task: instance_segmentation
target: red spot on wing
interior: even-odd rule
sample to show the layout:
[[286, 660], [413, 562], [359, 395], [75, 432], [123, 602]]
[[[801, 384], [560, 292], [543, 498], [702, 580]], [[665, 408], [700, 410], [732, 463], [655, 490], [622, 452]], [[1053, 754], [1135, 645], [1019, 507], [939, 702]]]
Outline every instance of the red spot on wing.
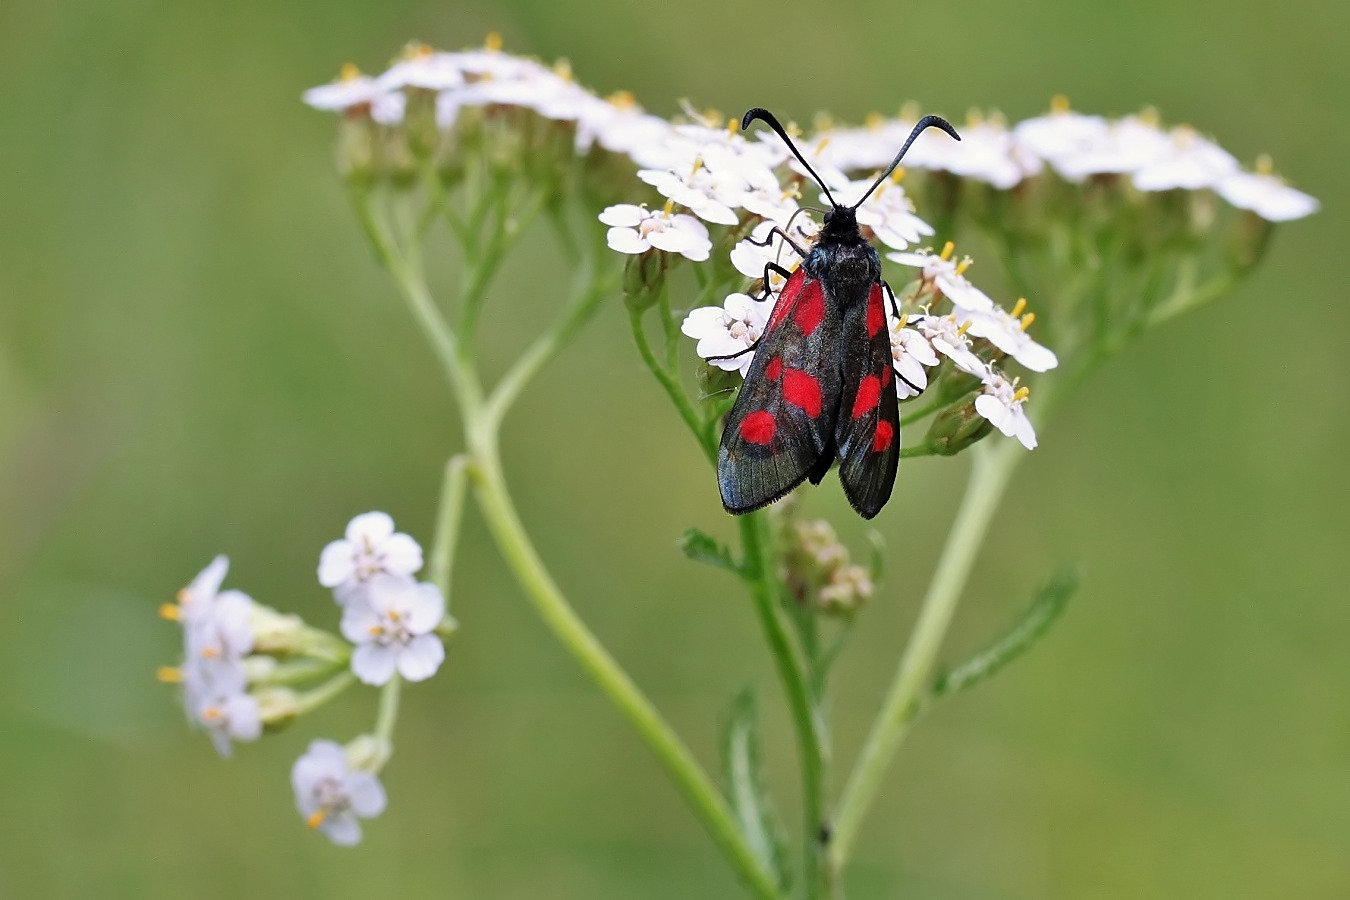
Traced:
[[803, 290], [792, 319], [804, 336], [809, 336], [821, 323], [825, 316], [825, 307], [823, 291], [819, 282], [814, 280]]
[[852, 411], [852, 418], [857, 419], [869, 413], [876, 408], [881, 396], [881, 381], [879, 377], [874, 375], [868, 375], [862, 379], [859, 385]]
[[877, 423], [876, 430], [874, 435], [873, 446], [874, 452], [882, 452], [890, 447], [894, 439], [894, 430], [892, 425], [888, 421], [882, 420]]
[[874, 285], [869, 294], [866, 325], [869, 336], [875, 336], [885, 324], [885, 312], [882, 288], [878, 285]]
[[748, 414], [741, 422], [739, 430], [743, 439], [753, 444], [767, 445], [773, 438], [776, 431], [776, 420], [771, 412], [760, 410]]
[[786, 369], [784, 373], [783, 392], [784, 397], [788, 402], [801, 409], [812, 419], [820, 415], [822, 407], [822, 394], [820, 384], [815, 377], [802, 371], [794, 369]]
[[776, 381], [782, 373], [783, 369], [783, 362], [781, 357], [773, 357], [766, 366], [764, 374], [767, 379], [771, 381]]
[[881, 375], [881, 386], [884, 388], [891, 384], [893, 374], [892, 367], [888, 364], [883, 367]]
[[766, 325], [766, 331], [771, 331], [787, 317], [796, 304], [801, 294], [806, 277], [804, 269], [798, 268], [787, 280], [776, 302]]

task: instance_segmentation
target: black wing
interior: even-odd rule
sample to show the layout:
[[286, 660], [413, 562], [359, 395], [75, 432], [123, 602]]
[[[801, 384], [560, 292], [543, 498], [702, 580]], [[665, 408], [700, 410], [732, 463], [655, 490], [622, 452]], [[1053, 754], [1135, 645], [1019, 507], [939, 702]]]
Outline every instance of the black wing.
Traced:
[[900, 444], [898, 402], [894, 378], [888, 319], [881, 284], [874, 284], [865, 303], [848, 304], [843, 315], [841, 344], [844, 349], [842, 368], [842, 391], [834, 437], [838, 450], [840, 479], [849, 502], [862, 517], [873, 518], [890, 498], [896, 477]]
[[772, 313], [724, 429], [718, 455], [718, 479], [724, 507], [731, 513], [746, 513], [780, 498], [802, 482], [826, 453], [832, 456], [832, 431], [840, 396], [839, 345], [842, 325], [839, 310], [823, 290], [821, 283], [799, 267], [789, 278]]

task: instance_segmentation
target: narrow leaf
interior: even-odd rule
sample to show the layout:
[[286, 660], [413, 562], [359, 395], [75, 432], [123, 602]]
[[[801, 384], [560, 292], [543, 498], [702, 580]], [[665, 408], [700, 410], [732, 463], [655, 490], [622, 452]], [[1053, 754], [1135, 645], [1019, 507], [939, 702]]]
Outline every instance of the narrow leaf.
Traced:
[[1079, 573], [1075, 567], [1059, 572], [1041, 591], [1035, 600], [1009, 630], [988, 647], [970, 659], [937, 678], [930, 693], [935, 697], [969, 688], [988, 678], [1028, 649], [1042, 637], [1063, 611], [1079, 583]]
[[784, 829], [774, 812], [763, 785], [762, 762], [757, 721], [757, 704], [752, 689], [746, 688], [734, 699], [723, 737], [723, 763], [729, 801], [741, 831], [752, 850], [785, 893], [788, 886], [785, 864], [786, 856]]
[[686, 557], [692, 560], [728, 570], [739, 575], [741, 571], [740, 567], [733, 559], [729, 550], [710, 536], [696, 529], [687, 529], [680, 538], [680, 549]]

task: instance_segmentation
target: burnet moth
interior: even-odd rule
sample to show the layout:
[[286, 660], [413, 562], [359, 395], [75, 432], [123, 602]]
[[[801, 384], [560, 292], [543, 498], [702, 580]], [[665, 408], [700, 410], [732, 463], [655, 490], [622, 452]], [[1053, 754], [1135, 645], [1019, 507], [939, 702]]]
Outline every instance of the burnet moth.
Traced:
[[863, 518], [872, 519], [891, 497], [899, 459], [899, 413], [886, 304], [899, 316], [894, 294], [881, 277], [880, 255], [861, 233], [855, 211], [895, 169], [915, 139], [928, 127], [937, 127], [959, 141], [955, 128], [937, 115], [920, 119], [892, 162], [854, 206], [842, 206], [799, 151], [777, 119], [763, 108], [752, 108], [742, 117], [742, 131], [759, 119], [775, 131], [818, 184], [831, 204], [816, 242], [808, 251], [796, 245], [783, 229], [775, 227], [765, 240], [777, 235], [803, 259], [794, 272], [770, 262], [765, 266], [763, 300], [769, 298], [769, 277], [775, 273], [787, 279], [768, 320], [739, 393], [727, 417], [718, 454], [718, 477], [723, 506], [733, 514], [750, 512], [781, 498], [806, 479], [818, 485], [837, 459], [841, 484], [851, 505]]

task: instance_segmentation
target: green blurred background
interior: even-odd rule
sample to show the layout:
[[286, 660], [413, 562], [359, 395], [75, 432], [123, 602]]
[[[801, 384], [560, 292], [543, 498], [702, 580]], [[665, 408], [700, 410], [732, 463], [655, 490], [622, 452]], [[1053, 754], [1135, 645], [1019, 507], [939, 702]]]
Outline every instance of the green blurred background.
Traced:
[[[1008, 622], [1053, 567], [1081, 560], [1087, 582], [1051, 638], [993, 682], [939, 707], [902, 750], [860, 844], [850, 897], [1350, 897], [1350, 676], [1345, 453], [1350, 407], [1344, 274], [1349, 6], [1324, 1], [1083, 5], [1058, 2], [642, 4], [624, 0], [290, 4], [7, 0], [0, 10], [0, 895], [7, 897], [451, 896], [476, 898], [737, 896], [734, 879], [645, 749], [541, 628], [472, 516], [453, 606], [464, 627], [439, 678], [409, 690], [386, 783], [392, 804], [353, 851], [306, 832], [291, 803], [288, 767], [313, 736], [346, 739], [371, 724], [375, 692], [362, 691], [223, 762], [187, 725], [153, 668], [176, 659], [178, 634], [154, 610], [218, 551], [232, 557], [231, 586], [333, 626], [336, 610], [313, 578], [319, 550], [356, 513], [379, 507], [425, 541], [456, 421], [432, 359], [364, 245], [330, 161], [335, 120], [300, 105], [300, 90], [328, 80], [348, 58], [375, 71], [410, 37], [452, 50], [500, 30], [510, 51], [569, 57], [581, 81], [603, 92], [628, 87], [655, 112], [673, 113], [681, 96], [731, 112], [760, 104], [805, 121], [818, 109], [850, 121], [910, 98], [958, 118], [971, 105], [1000, 107], [1013, 119], [1038, 113], [1061, 90], [1082, 110], [1121, 114], [1155, 103], [1168, 121], [1191, 121], [1248, 162], [1261, 151], [1325, 204], [1317, 217], [1280, 228], [1266, 264], [1233, 296], [1148, 337], [1089, 381], [1048, 431], [1005, 503], [948, 643], [952, 660]], [[675, 539], [690, 524], [730, 535], [710, 474], [638, 362], [618, 307], [602, 316], [530, 392], [506, 428], [507, 465], [524, 516], [569, 596], [706, 761], [714, 760], [715, 724], [737, 687], [765, 688], [770, 767], [790, 811], [795, 780], [791, 735], [749, 607], [727, 577], [682, 561]], [[900, 496], [877, 522], [890, 547], [890, 576], [842, 669], [836, 714], [841, 759], [851, 760], [892, 668], [958, 493], [964, 460], [907, 462]], [[509, 266], [490, 314], [500, 343], [553, 307], [555, 247], [542, 235]], [[832, 478], [806, 509], [852, 521]]]

